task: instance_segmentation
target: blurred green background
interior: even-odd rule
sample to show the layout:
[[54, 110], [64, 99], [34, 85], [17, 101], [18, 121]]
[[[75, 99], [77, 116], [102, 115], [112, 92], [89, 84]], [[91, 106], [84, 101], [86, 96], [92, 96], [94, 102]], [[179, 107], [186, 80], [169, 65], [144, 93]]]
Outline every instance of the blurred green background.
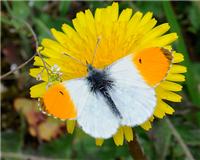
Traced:
[[[174, 2], [144, 1], [126, 2], [119, 2], [120, 11], [125, 8], [129, 7], [135, 11], [139, 10], [143, 12], [152, 11], [159, 23], [170, 22], [171, 30], [177, 32], [180, 38], [175, 42], [174, 47], [178, 52], [183, 52], [186, 60], [182, 63], [189, 68], [186, 77], [187, 81], [183, 84], [184, 88], [180, 94], [185, 98], [181, 104], [170, 103], [176, 111], [174, 115], [169, 117], [170, 121], [162, 120], [154, 120], [153, 127], [148, 133], [138, 127], [136, 131], [146, 156], [151, 160], [177, 160], [192, 159], [187, 157], [188, 153], [193, 155], [194, 159], [200, 159], [200, 59], [200, 2], [196, 1]], [[116, 147], [112, 139], [105, 141], [102, 147], [96, 147], [94, 139], [84, 134], [81, 130], [77, 129], [73, 135], [67, 134], [65, 130], [65, 124], [43, 115], [37, 110], [37, 102], [31, 99], [29, 93], [29, 88], [37, 82], [28, 75], [29, 69], [33, 64], [29, 64], [13, 74], [1, 80], [1, 159], [42, 159], [42, 157], [48, 159], [106, 159], [126, 160], [131, 159], [126, 142], [122, 147]], [[67, 23], [71, 25], [71, 19], [75, 18], [76, 12], [89, 8], [93, 11], [99, 7], [105, 7], [113, 2], [107, 2], [87, 1], [83, 2], [71, 1], [38, 1], [30, 0], [28, 1], [1, 1], [1, 75], [21, 64], [31, 57], [35, 52], [35, 44], [32, 35], [27, 27], [23, 22], [23, 20], [29, 23], [38, 36], [39, 41], [45, 37], [52, 37], [49, 30], [53, 27], [59, 30], [63, 23]], [[173, 128], [169, 127], [169, 121]]]

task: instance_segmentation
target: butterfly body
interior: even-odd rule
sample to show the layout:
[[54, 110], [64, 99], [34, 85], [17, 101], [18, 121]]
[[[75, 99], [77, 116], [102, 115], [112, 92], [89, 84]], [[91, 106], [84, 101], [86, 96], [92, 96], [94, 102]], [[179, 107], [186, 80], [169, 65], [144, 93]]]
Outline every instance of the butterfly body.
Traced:
[[110, 108], [113, 113], [114, 114], [120, 118], [122, 118], [122, 117], [114, 102], [111, 97], [109, 93], [113, 88], [115, 84], [114, 85], [114, 80], [110, 77], [108, 69], [99, 70], [94, 68], [92, 65], [88, 65], [88, 77], [87, 75], [86, 79], [90, 88], [90, 91], [94, 93], [95, 94], [100, 94], [101, 97], [102, 95], [104, 99]]

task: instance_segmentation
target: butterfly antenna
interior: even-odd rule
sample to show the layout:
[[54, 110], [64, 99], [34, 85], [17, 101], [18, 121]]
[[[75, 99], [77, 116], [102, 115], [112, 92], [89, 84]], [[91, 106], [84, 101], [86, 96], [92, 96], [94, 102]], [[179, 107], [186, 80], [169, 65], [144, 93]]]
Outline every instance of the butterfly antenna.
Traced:
[[68, 56], [68, 57], [82, 65], [87, 66], [87, 65], [83, 63], [83, 62], [76, 58], [66, 53], [62, 53], [66, 56]]
[[96, 45], [94, 51], [94, 53], [92, 59], [91, 65], [93, 65], [96, 54], [97, 49], [100, 41], [100, 37], [98, 37], [97, 40]]

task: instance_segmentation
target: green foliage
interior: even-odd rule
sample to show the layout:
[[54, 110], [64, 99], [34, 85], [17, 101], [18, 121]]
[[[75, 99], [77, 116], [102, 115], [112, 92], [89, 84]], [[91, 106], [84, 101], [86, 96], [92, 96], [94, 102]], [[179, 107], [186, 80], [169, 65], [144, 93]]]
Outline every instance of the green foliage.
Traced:
[[11, 9], [12, 14], [19, 17], [23, 19], [27, 19], [30, 14], [30, 9], [28, 5], [25, 1], [13, 1], [12, 6], [12, 11]]
[[[165, 159], [169, 151], [171, 139], [172, 137], [172, 132], [169, 128], [167, 123], [163, 120], [161, 120], [158, 124], [155, 129], [156, 131], [155, 130], [155, 135], [156, 139], [154, 144], [155, 146], [156, 152], [158, 159], [163, 160]], [[162, 147], [162, 152], [160, 151], [161, 149]]]
[[176, 46], [179, 52], [183, 53], [185, 59], [183, 63], [187, 68], [186, 79], [187, 79], [186, 83], [187, 85], [187, 89], [189, 93], [189, 95], [194, 104], [199, 105], [200, 105], [200, 94], [197, 87], [197, 83], [194, 78], [194, 76], [192, 72], [192, 66], [186, 46], [182, 35], [180, 26], [177, 21], [173, 10], [171, 6], [169, 1], [165, 1], [164, 3], [163, 1], [163, 6], [165, 13], [170, 25], [171, 25], [171, 31], [175, 32], [178, 34], [179, 38]]
[[24, 118], [20, 113], [20, 121], [21, 123], [18, 131], [10, 130], [8, 130], [2, 133], [1, 136], [1, 145], [2, 149], [0, 149], [4, 152], [21, 152], [23, 146], [23, 142], [25, 131], [25, 123]]
[[10, 131], [6, 131], [8, 132], [3, 132], [1, 136], [2, 141], [1, 143], [2, 147], [2, 151], [5, 152], [17, 152], [21, 151], [22, 146], [21, 142], [23, 141], [23, 137], [22, 137], [20, 132]]
[[73, 137], [73, 136], [68, 135], [64, 135], [62, 136], [58, 139], [52, 141], [48, 143], [45, 143], [41, 144], [35, 154], [40, 155], [51, 158], [66, 158], [66, 157], [70, 158], [71, 152], [71, 148]]
[[199, 19], [200, 13], [200, 8], [197, 3], [195, 5], [195, 2], [189, 7], [188, 12], [189, 16], [188, 17], [191, 24], [190, 28], [189, 28], [191, 32], [196, 33], [200, 30], [200, 23]]
[[[136, 3], [135, 1], [137, 8], [138, 6], [137, 10], [138, 9], [144, 13], [148, 12], [149, 11], [153, 12], [155, 16], [159, 17], [160, 19], [163, 15], [162, 3], [160, 1], [156, 1], [152, 3], [152, 1], [148, 1], [145, 3], [144, 3], [141, 1], [137, 1]], [[134, 5], [134, 2], [133, 3]]]
[[69, 9], [71, 2], [72, 1], [61, 1], [59, 5], [59, 9], [61, 16], [65, 16], [67, 13]]

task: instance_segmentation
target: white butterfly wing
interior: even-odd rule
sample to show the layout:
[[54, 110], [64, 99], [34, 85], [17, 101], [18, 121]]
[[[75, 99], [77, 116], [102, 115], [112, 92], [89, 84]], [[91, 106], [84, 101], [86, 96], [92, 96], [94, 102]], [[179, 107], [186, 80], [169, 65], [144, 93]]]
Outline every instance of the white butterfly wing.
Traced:
[[110, 109], [110, 108], [101, 95], [92, 93], [90, 90], [86, 80], [84, 79], [75, 79], [77, 80], [72, 80], [64, 82], [63, 83], [70, 93], [72, 99], [77, 109], [78, 114], [77, 117], [77, 121], [81, 128], [87, 133], [92, 136], [96, 138], [108, 138], [115, 134], [119, 126], [119, 119], [114, 115]]
[[86, 78], [76, 79], [68, 81], [63, 82], [64, 86], [66, 87], [69, 92], [73, 102], [77, 109], [77, 121], [84, 131], [90, 135], [96, 138], [110, 138], [117, 130], [120, 125], [135, 126], [144, 123], [153, 113], [156, 103], [156, 98], [154, 89], [145, 83], [135, 67], [132, 61], [131, 56], [126, 57], [121, 59], [110, 65], [107, 69], [108, 74], [113, 81], [114, 87], [108, 91], [109, 94], [116, 106], [122, 117], [121, 119], [112, 111], [110, 105], [106, 101], [102, 94], [92, 92]]
[[149, 117], [153, 115], [154, 109], [156, 105], [156, 98], [154, 88], [151, 87], [146, 83], [138, 72], [132, 61], [132, 59], [131, 55], [130, 55], [119, 60], [113, 64], [108, 68], [111, 78], [115, 81], [115, 86], [109, 93], [117, 108], [121, 114], [122, 116], [121, 123], [122, 125], [133, 126], [139, 125], [145, 122]]

